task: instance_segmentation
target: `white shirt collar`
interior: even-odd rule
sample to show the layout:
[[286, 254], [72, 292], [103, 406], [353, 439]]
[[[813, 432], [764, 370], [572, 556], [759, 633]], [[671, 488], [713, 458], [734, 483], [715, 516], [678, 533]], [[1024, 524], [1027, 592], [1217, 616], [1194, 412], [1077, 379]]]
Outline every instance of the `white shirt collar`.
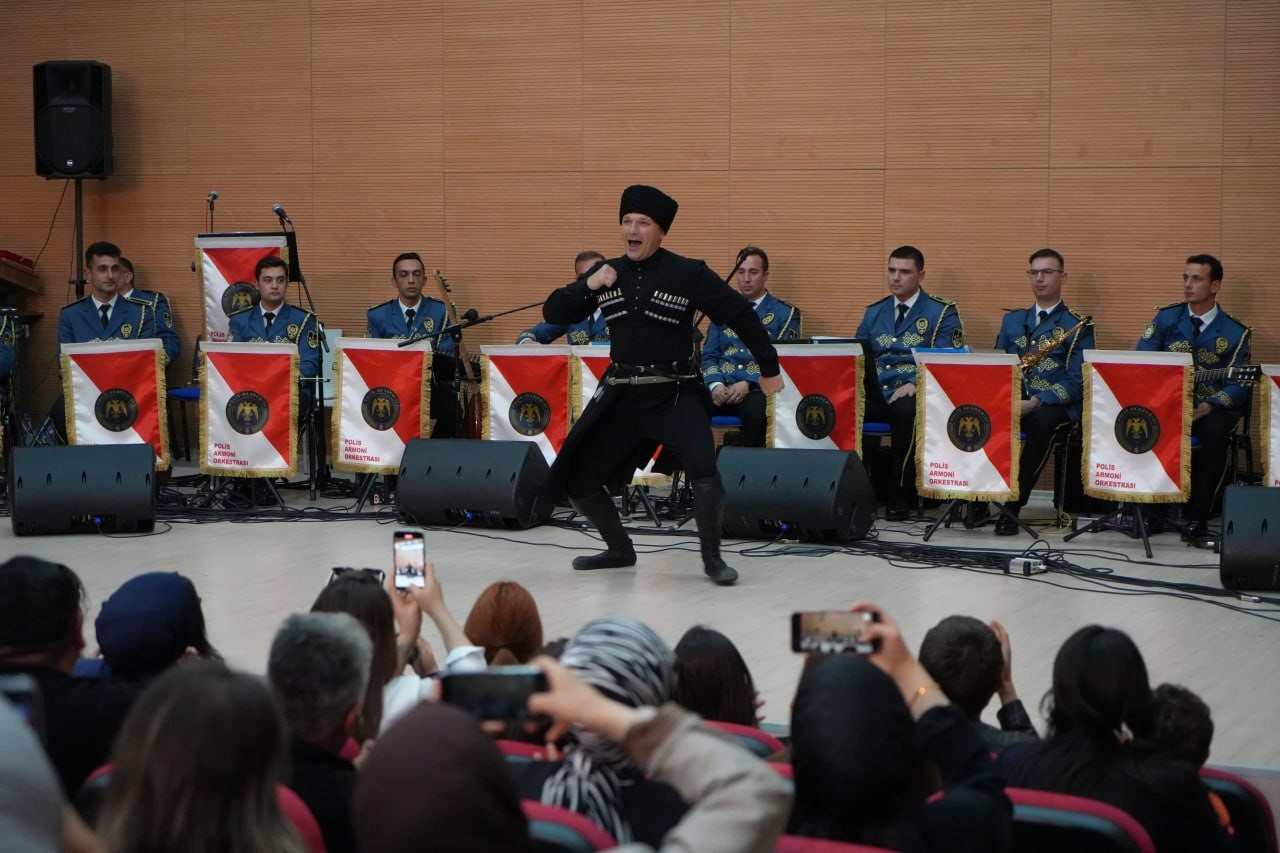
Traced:
[[412, 305], [406, 305], [401, 299], [396, 299], [399, 304], [401, 313], [403, 314], [409, 310], [417, 311], [421, 305], [422, 301], [422, 297], [419, 297], [418, 301]]
[[114, 307], [118, 299], [118, 294], [113, 294], [111, 300], [104, 302], [100, 301], [95, 294], [91, 294], [92, 298], [95, 304], [95, 310], [101, 311], [101, 307], [105, 305], [109, 307], [109, 312], [114, 310]]
[[1199, 316], [1202, 321], [1202, 328], [1206, 327], [1211, 324], [1218, 314], [1219, 308], [1215, 302], [1214, 306], [1208, 311], [1201, 315], [1196, 315], [1188, 305], [1188, 310], [1190, 317], [1194, 317]]
[[895, 298], [894, 310], [896, 311], [898, 305], [906, 305], [909, 311], [918, 300], [922, 292], [921, 288], [916, 291], [908, 300], [900, 301]]
[[1033, 303], [1032, 309], [1033, 315], [1038, 318], [1041, 311], [1045, 311], [1048, 315], [1052, 315], [1062, 304], [1062, 300], [1060, 300], [1049, 308], [1043, 308], [1037, 303]]

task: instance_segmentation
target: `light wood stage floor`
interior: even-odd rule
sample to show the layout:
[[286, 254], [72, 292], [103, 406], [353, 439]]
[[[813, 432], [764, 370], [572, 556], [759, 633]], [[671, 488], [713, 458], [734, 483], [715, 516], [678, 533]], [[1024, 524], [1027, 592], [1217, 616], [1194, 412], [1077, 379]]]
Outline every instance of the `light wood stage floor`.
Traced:
[[[1275, 607], [1226, 597], [1181, 595], [1058, 572], [1028, 578], [1011, 577], [992, 569], [965, 570], [953, 549], [1000, 551], [1005, 562], [1031, 541], [1028, 536], [995, 537], [991, 529], [942, 528], [926, 546], [923, 525], [878, 523], [876, 548], [932, 546], [947, 549], [954, 565], [924, 568], [864, 553], [843, 553], [809, 543], [728, 542], [727, 557], [743, 576], [734, 588], [717, 588], [703, 577], [692, 523], [676, 532], [665, 522], [661, 534], [635, 534], [641, 556], [636, 568], [575, 574], [570, 559], [598, 546], [592, 534], [556, 525], [515, 532], [493, 528], [427, 529], [426, 541], [451, 609], [461, 623], [478, 593], [493, 580], [514, 579], [529, 587], [539, 603], [547, 639], [571, 634], [590, 617], [626, 614], [649, 622], [672, 646], [689, 626], [702, 623], [724, 632], [738, 645], [752, 669], [770, 721], [785, 722], [802, 662], [789, 648], [789, 615], [793, 610], [843, 608], [858, 598], [876, 601], [898, 620], [913, 650], [929, 627], [953, 612], [1002, 621], [1012, 636], [1016, 686], [1042, 730], [1039, 702], [1049, 685], [1052, 660], [1060, 644], [1072, 631], [1091, 622], [1121, 628], [1133, 637], [1145, 655], [1152, 683], [1179, 682], [1197, 691], [1211, 706], [1216, 724], [1211, 760], [1218, 764], [1280, 768], [1280, 614]], [[0, 523], [0, 555], [29, 553], [68, 564], [82, 577], [88, 592], [86, 640], [93, 651], [92, 623], [102, 602], [124, 579], [147, 570], [174, 570], [191, 577], [201, 594], [211, 640], [238, 668], [262, 673], [273, 632], [288, 613], [307, 610], [334, 565], [388, 567], [395, 512], [385, 508], [380, 519], [157, 524], [157, 535], [111, 538], [93, 534], [16, 538], [7, 522]], [[1062, 542], [1062, 531], [1041, 528], [1048, 546], [1078, 566], [1134, 577], [1220, 588], [1215, 554], [1187, 547], [1171, 532], [1153, 538], [1155, 561], [1145, 561], [1140, 542], [1114, 530]], [[1037, 494], [1025, 517], [1051, 516], [1045, 495]], [[305, 491], [285, 491], [290, 507], [304, 507]], [[423, 630], [436, 649], [440, 641], [429, 621]], [[983, 717], [994, 722], [994, 701]]]

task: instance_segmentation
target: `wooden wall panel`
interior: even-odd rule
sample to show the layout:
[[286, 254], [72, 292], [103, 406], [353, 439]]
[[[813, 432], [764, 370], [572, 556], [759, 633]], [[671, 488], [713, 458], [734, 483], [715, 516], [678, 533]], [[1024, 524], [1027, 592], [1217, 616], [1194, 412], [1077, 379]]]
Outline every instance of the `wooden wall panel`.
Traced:
[[926, 262], [925, 290], [956, 302], [971, 346], [989, 349], [994, 343], [1004, 309], [1030, 304], [1025, 274], [1027, 255], [1044, 245], [1048, 226], [1045, 214], [1046, 175], [1044, 170], [974, 170], [890, 169], [885, 178], [885, 239], [877, 299], [887, 294], [884, 272], [889, 252], [903, 244], [914, 245], [924, 253]]
[[1132, 349], [1158, 306], [1182, 299], [1182, 275], [1187, 255], [1205, 251], [1220, 257], [1221, 171], [1213, 168], [1052, 170], [1050, 176], [1049, 242], [1067, 258], [1074, 308], [1094, 315], [1100, 348]]
[[[66, 8], [64, 0], [10, 0], [0, 4], [0, 77], [0, 176], [31, 178], [21, 186], [36, 186], [34, 174], [34, 140], [32, 66], [40, 62], [73, 58], [67, 40]], [[6, 193], [22, 191], [7, 182]]]
[[1280, 4], [1272, 0], [1227, 0], [1224, 114], [1224, 162], [1229, 165], [1280, 165], [1280, 75]]
[[770, 0], [738, 0], [732, 5], [731, 96], [731, 161], [733, 168], [747, 170], [876, 168], [884, 165], [884, 91], [885, 57], [884, 2], [849, 3], [844, 0], [783, 4]]
[[185, 6], [185, 49], [190, 103], [187, 133], [191, 168], [226, 174], [256, 174], [269, 181], [283, 174], [310, 175], [313, 164], [310, 0], [277, 0], [268, 8], [253, 0], [223, 0], [217, 3], [193, 3]]
[[444, 80], [448, 119], [446, 126], [446, 167], [451, 171], [506, 169], [513, 171], [578, 169], [582, 162], [583, 99], [582, 94], [582, 12], [580, 3], [569, 0], [505, 0], [501, 2], [449, 4], [445, 13]]
[[704, 0], [695, 4], [677, 0], [652, 0], [641, 7], [604, 0], [583, 0], [583, 111], [590, 116], [583, 128], [583, 168], [587, 170], [672, 170], [724, 168], [728, 167], [730, 51], [730, 0]]
[[770, 291], [803, 310], [805, 335], [852, 335], [867, 304], [876, 299], [883, 282], [883, 173], [879, 170], [849, 170], [845, 171], [734, 171], [730, 184], [730, 238], [725, 262], [716, 270], [727, 276], [738, 250], [748, 244], [760, 246], [770, 255]]
[[1052, 165], [1062, 167], [1210, 165], [1220, 162], [1222, 152], [1224, 24], [1224, 3], [1199, 0], [1168, 0], [1158, 3], [1115, 2], [1111, 0], [1078, 0], [1054, 3], [1050, 39], [1052, 47]]
[[936, 167], [1045, 167], [1049, 132], [1050, 42], [1046, 39], [1051, 9], [1047, 0], [986, 0], [982, 2], [939, 2], [935, 0], [903, 0], [889, 4], [886, 40], [886, 165], [891, 168], [911, 166]]
[[1280, 167], [1228, 168], [1223, 172], [1222, 249], [1221, 259], [1224, 265], [1224, 284], [1220, 295], [1223, 306], [1238, 319], [1255, 330], [1251, 339], [1253, 361], [1259, 363], [1280, 363], [1280, 337], [1275, 334], [1280, 315], [1280, 290], [1276, 286], [1276, 215], [1280, 208]]
[[439, 172], [443, 162], [442, 33], [440, 0], [360, 0], [312, 0], [312, 45], [315, 57], [311, 74], [314, 133], [314, 169], [319, 174], [414, 175]]

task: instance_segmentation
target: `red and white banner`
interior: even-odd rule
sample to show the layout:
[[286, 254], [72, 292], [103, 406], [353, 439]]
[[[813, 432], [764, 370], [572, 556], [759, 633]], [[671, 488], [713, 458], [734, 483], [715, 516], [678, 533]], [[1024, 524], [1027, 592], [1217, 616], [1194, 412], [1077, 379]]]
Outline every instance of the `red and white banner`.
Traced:
[[299, 396], [298, 385], [298, 349], [291, 344], [201, 342], [201, 375], [203, 379], [200, 424], [200, 468], [206, 474], [237, 477], [261, 477], [292, 476], [297, 470], [296, 440]]
[[1263, 468], [1263, 485], [1269, 487], [1280, 487], [1280, 364], [1267, 364], [1262, 366], [1260, 425], [1264, 435], [1262, 448]]
[[1190, 488], [1190, 449], [1192, 362], [1190, 353], [1085, 350], [1083, 428], [1085, 445], [1082, 472], [1085, 493], [1093, 497], [1141, 503], [1186, 501]]
[[113, 341], [61, 345], [62, 374], [66, 404], [66, 427], [69, 443], [74, 445], [150, 444], [156, 452], [156, 469], [168, 469], [171, 464], [167, 418], [163, 351], [159, 338], [133, 341]]
[[549, 465], [554, 461], [568, 432], [570, 420], [570, 346], [547, 345], [538, 347], [518, 346], [483, 346], [483, 367], [482, 392], [488, 406], [482, 437], [487, 440], [522, 440], [537, 443]]
[[195, 238], [195, 243], [201, 267], [204, 292], [204, 338], [213, 342], [225, 342], [228, 338], [228, 315], [251, 306], [256, 287], [255, 265], [264, 256], [285, 256], [286, 237], [278, 234], [244, 234], [217, 236], [208, 235]]
[[864, 403], [861, 376], [863, 354], [860, 344], [811, 345], [777, 345], [784, 387], [771, 401], [771, 415], [765, 444], [776, 448], [852, 450], [861, 454], [861, 430]]
[[407, 444], [412, 439], [428, 436], [429, 430], [429, 395], [426, 389], [431, 357], [429, 345], [426, 340], [403, 348], [400, 341], [344, 337], [337, 339], [334, 358], [336, 401], [333, 411], [332, 450], [333, 465], [342, 470], [365, 473], [397, 474]]
[[917, 432], [916, 453], [918, 493], [929, 498], [1005, 501], [1018, 499], [1018, 469], [1021, 446], [1019, 435], [1021, 374], [1017, 356], [1004, 353], [917, 353]]

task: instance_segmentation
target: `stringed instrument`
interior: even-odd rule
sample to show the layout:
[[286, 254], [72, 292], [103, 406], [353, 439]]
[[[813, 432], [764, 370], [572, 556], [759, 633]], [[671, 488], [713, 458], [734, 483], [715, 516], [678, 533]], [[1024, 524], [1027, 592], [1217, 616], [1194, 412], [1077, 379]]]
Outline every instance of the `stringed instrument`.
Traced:
[[[457, 341], [457, 347], [460, 373], [457, 377], [460, 409], [464, 414], [459, 429], [459, 435], [465, 438], [478, 439], [482, 437], [483, 418], [484, 414], [480, 388], [481, 384], [480, 358], [469, 353], [463, 340], [460, 336]], [[460, 322], [448, 281], [439, 269], [433, 269], [433, 277], [440, 287], [442, 301], [445, 305], [448, 324], [455, 325]]]
[[1245, 364], [1230, 367], [1198, 370], [1194, 373], [1193, 381], [1197, 383], [1202, 382], [1233, 381], [1243, 384], [1253, 384], [1260, 380], [1261, 372], [1261, 366]]

